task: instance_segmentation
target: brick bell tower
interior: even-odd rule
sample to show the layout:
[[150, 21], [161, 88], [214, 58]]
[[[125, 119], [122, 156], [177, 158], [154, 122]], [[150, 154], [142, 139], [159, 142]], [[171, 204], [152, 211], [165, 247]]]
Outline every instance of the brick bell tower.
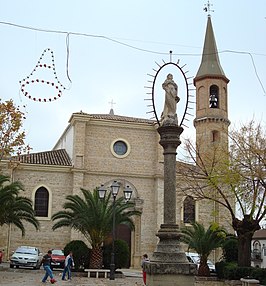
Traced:
[[[194, 125], [196, 129], [196, 137], [197, 151], [199, 152], [201, 159], [206, 164], [213, 159], [213, 152], [216, 152], [216, 158], [218, 145], [221, 151], [220, 156], [228, 149], [228, 127], [231, 123], [228, 119], [228, 98], [227, 85], [229, 81], [221, 67], [218, 54], [210, 15], [208, 15], [204, 46], [202, 56], [201, 64], [194, 80], [194, 84], [196, 88], [196, 117], [194, 120]], [[199, 156], [197, 156], [197, 160], [199, 160]]]

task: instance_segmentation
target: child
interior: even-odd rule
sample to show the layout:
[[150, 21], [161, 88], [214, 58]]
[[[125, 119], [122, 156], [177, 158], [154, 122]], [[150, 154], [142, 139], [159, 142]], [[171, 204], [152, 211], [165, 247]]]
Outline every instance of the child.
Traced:
[[48, 277], [48, 275], [51, 279], [50, 278], [51, 283], [55, 283], [57, 281], [54, 278], [53, 273], [51, 269], [51, 263], [52, 259], [51, 254], [52, 256], [52, 252], [50, 249], [45, 256], [44, 254], [41, 264], [43, 264], [43, 267], [45, 271], [46, 271], [44, 276], [42, 280], [43, 284], [44, 282], [45, 284]]
[[[144, 262], [150, 261], [149, 260], [148, 256], [149, 255], [145, 254], [142, 256], [141, 264], [142, 270], [144, 265]], [[143, 280], [145, 286], [146, 284], [146, 273], [143, 269], [142, 271], [143, 276]]]
[[73, 255], [72, 251], [70, 251], [68, 256], [66, 257], [65, 261], [65, 265], [64, 270], [62, 276], [62, 280], [65, 280], [66, 272], [68, 275], [68, 279], [71, 280], [71, 267], [74, 267]]

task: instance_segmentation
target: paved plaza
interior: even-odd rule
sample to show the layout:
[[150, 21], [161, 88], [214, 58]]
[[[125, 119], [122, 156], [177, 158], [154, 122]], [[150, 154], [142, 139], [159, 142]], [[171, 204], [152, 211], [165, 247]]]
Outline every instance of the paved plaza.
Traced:
[[[61, 278], [62, 270], [54, 270], [55, 278], [57, 281], [55, 285], [59, 286], [63, 285], [72, 286], [104, 286], [108, 285], [127, 286], [143, 286], [142, 280], [141, 271], [137, 270], [132, 270], [126, 269], [122, 271], [124, 278], [117, 278], [112, 281], [108, 279], [102, 278], [97, 278], [79, 277], [77, 273], [73, 273], [73, 277], [71, 281], [62, 281]], [[27, 269], [10, 269], [8, 263], [4, 263], [0, 265], [0, 285], [11, 286], [26, 286], [47, 285], [51, 285], [50, 282], [42, 283], [41, 280], [44, 275], [44, 269], [37, 270]]]

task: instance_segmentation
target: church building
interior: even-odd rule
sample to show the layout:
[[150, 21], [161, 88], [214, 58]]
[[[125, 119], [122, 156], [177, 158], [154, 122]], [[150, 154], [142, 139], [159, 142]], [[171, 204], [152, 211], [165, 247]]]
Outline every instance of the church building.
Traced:
[[[84, 112], [76, 112], [71, 115], [68, 126], [58, 140], [52, 150], [20, 156], [19, 160], [2, 160], [1, 167], [5, 174], [10, 175], [12, 181], [21, 181], [25, 189], [24, 195], [32, 199], [36, 215], [40, 223], [40, 230], [36, 231], [31, 225], [27, 225], [25, 237], [21, 237], [21, 231], [12, 225], [9, 229], [6, 225], [1, 227], [0, 238], [0, 248], [9, 254], [21, 245], [29, 245], [38, 247], [44, 252], [51, 248], [62, 248], [73, 239], [84, 239], [80, 234], [68, 228], [61, 228], [53, 232], [51, 216], [61, 209], [67, 195], [81, 194], [80, 188], [92, 190], [104, 184], [108, 189], [115, 180], [121, 184], [119, 197], [123, 195], [123, 188], [129, 186], [133, 191], [131, 201], [135, 202], [135, 209], [140, 211], [141, 215], [134, 218], [135, 230], [131, 231], [125, 227], [118, 228], [118, 238], [122, 238], [128, 242], [130, 249], [130, 266], [134, 268], [140, 268], [140, 260], [143, 253], [152, 254], [157, 243], [156, 234], [163, 219], [163, 191], [164, 187], [163, 174], [163, 150], [159, 143], [159, 135], [157, 131], [157, 123], [152, 120], [116, 115], [111, 108], [110, 114], [88, 114]], [[210, 15], [208, 17], [204, 45], [200, 67], [194, 78], [194, 84], [196, 88], [196, 116], [194, 120], [197, 144], [206, 158], [216, 141], [228, 146], [228, 139], [221, 130], [227, 130], [230, 123], [228, 119], [228, 100], [227, 85], [229, 80], [225, 75], [220, 63]], [[176, 223], [180, 226], [196, 221], [203, 223], [207, 226], [217, 218], [220, 225], [228, 226], [228, 216], [213, 216], [216, 207], [213, 202], [197, 201], [193, 199], [193, 194], [186, 196], [182, 192], [177, 181]]]

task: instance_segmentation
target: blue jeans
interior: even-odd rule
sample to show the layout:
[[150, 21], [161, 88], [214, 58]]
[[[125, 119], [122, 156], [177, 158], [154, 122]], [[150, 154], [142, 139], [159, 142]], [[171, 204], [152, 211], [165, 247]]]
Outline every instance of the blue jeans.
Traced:
[[49, 276], [52, 280], [53, 276], [53, 273], [49, 265], [47, 265], [43, 266], [43, 267], [46, 272], [45, 275], [42, 280], [42, 282], [46, 282], [46, 281], [48, 277]]
[[66, 266], [64, 269], [62, 276], [62, 280], [65, 280], [66, 272], [68, 275], [68, 279], [71, 280], [71, 267], [70, 266]]

